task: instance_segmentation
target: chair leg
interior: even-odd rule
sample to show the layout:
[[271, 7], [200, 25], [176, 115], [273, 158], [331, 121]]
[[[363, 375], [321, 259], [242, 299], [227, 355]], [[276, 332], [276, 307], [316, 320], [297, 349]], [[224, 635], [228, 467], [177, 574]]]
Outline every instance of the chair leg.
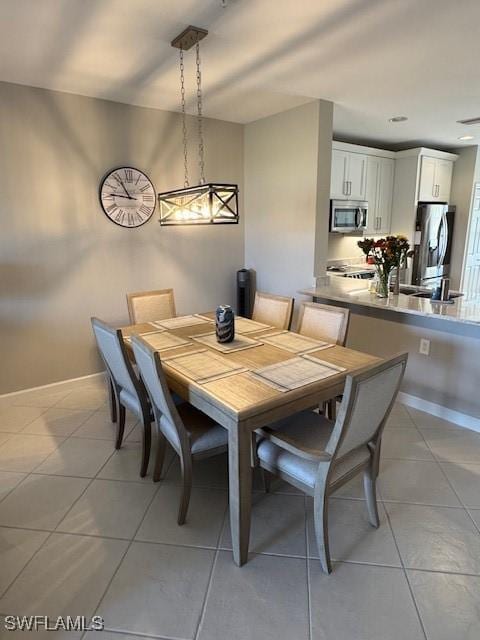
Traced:
[[166, 445], [167, 441], [165, 437], [162, 432], [158, 428], [157, 433], [157, 448], [156, 455], [154, 472], [153, 477], [153, 481], [157, 483], [161, 479], [166, 450]]
[[116, 450], [121, 448], [125, 429], [126, 411], [125, 407], [119, 402], [116, 402], [116, 412], [118, 420], [117, 421], [117, 433], [115, 446]]
[[106, 384], [107, 382], [108, 393], [109, 405], [111, 421], [113, 423], [117, 422], [117, 404], [113, 384], [109, 375], [107, 375]]
[[262, 471], [263, 481], [265, 493], [270, 493], [272, 478], [272, 474], [268, 471], [267, 470], [262, 468]]
[[328, 401], [327, 405], [328, 413], [328, 417], [331, 421], [335, 421], [336, 419], [336, 398], [333, 398]]
[[332, 570], [329, 547], [328, 528], [328, 498], [324, 487], [322, 491], [316, 491], [314, 498], [314, 516], [315, 532], [321, 567], [324, 573], [330, 574]]
[[177, 520], [178, 525], [183, 525], [185, 522], [190, 499], [192, 482], [192, 471], [191, 460], [186, 461], [181, 457], [182, 487], [182, 491], [179, 508]]
[[151, 447], [151, 424], [149, 420], [144, 418], [143, 421], [142, 451], [141, 466], [140, 473], [140, 477], [145, 477], [147, 473], [149, 463]]
[[378, 528], [380, 523], [379, 519], [376, 496], [376, 478], [373, 474], [370, 466], [365, 470], [363, 479], [364, 483], [364, 491], [366, 500], [369, 519], [370, 522], [373, 527]]

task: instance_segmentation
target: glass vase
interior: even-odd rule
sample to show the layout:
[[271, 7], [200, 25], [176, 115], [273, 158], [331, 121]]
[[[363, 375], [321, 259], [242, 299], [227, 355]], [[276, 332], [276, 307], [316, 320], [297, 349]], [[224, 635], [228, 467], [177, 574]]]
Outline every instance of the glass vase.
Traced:
[[376, 293], [377, 297], [382, 298], [388, 298], [389, 292], [390, 273], [382, 269], [377, 269], [377, 289]]

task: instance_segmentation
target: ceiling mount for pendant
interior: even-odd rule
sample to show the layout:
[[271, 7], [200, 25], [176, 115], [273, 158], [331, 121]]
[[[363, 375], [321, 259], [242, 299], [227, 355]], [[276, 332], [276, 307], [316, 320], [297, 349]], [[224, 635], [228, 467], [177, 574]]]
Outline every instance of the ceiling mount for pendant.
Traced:
[[208, 35], [208, 30], [197, 27], [190, 25], [175, 38], [171, 41], [171, 46], [186, 51], [194, 46], [204, 38]]
[[[219, 224], [238, 223], [238, 185], [215, 182], [206, 182], [204, 172], [205, 164], [204, 155], [202, 93], [201, 82], [202, 76], [201, 72], [200, 41], [208, 34], [207, 30], [193, 26], [189, 26], [171, 42], [172, 47], [179, 49], [180, 88], [182, 121], [184, 168], [184, 187], [159, 194], [160, 222], [161, 226]], [[187, 154], [188, 150], [184, 72], [184, 52], [188, 50], [194, 46], [196, 47], [197, 118], [199, 171], [200, 184], [192, 187], [189, 184]]]

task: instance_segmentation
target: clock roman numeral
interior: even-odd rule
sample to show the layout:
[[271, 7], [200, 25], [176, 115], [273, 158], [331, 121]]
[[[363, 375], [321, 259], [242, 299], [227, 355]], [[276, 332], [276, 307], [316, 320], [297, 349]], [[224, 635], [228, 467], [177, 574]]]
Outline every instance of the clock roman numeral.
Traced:
[[124, 174], [125, 172], [125, 178], [127, 182], [133, 182], [133, 173], [132, 169], [128, 169], [125, 169]]
[[139, 212], [144, 213], [142, 214], [149, 215], [151, 210], [151, 209], [142, 204], [139, 209]]
[[152, 202], [154, 200], [154, 196], [151, 194], [144, 194], [143, 197], [142, 196], [144, 202]]
[[106, 212], [110, 214], [114, 214], [112, 213], [117, 210], [117, 206], [115, 204], [111, 204], [106, 208]]
[[144, 192], [148, 189], [150, 188], [150, 184], [148, 183], [146, 184], [142, 187], [140, 187], [139, 191], [143, 193]]

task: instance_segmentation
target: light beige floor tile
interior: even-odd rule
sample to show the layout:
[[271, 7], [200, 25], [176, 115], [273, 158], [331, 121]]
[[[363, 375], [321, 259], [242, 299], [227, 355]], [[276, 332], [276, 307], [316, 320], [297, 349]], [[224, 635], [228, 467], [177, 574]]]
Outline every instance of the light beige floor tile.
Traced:
[[407, 568], [480, 574], [480, 535], [467, 513], [462, 509], [391, 503], [385, 503], [385, 507], [389, 515], [395, 538], [404, 563]]
[[[275, 493], [304, 496], [304, 492], [277, 477], [272, 475], [271, 478], [270, 492]], [[262, 469], [258, 468], [253, 469], [252, 487], [255, 492], [265, 493], [265, 487], [263, 477]], [[228, 478], [225, 486], [228, 487]], [[227, 475], [228, 473], [228, 467], [227, 469]]]
[[151, 634], [173, 638], [193, 638], [198, 622], [205, 596], [214, 555], [213, 550], [134, 542], [128, 551], [106, 594], [97, 610], [97, 614], [103, 616], [106, 628], [133, 633]]
[[71, 390], [66, 385], [62, 385], [57, 388], [50, 388], [42, 390], [34, 390], [13, 396], [11, 404], [15, 406], [27, 406], [45, 408], [49, 408], [53, 406], [67, 395]]
[[46, 410], [43, 408], [17, 406], [10, 406], [0, 411], [0, 432], [13, 433], [18, 433], [23, 430], [26, 426], [41, 415]]
[[[0, 610], [6, 614], [27, 615], [46, 615], [52, 618], [60, 615], [91, 616], [122, 558], [129, 542], [63, 534], [53, 534], [32, 559], [0, 600]], [[55, 638], [78, 638], [81, 634], [70, 632], [63, 633], [55, 633]], [[52, 632], [35, 633], [35, 637], [52, 637]]]
[[0, 471], [0, 501], [13, 489], [26, 477], [26, 473], [10, 472], [6, 472]]
[[335, 491], [332, 497], [337, 498], [342, 498], [364, 500], [365, 498], [364, 490], [363, 485], [363, 473], [360, 473], [353, 478], [348, 482]]
[[465, 506], [472, 507], [476, 507], [480, 508], [480, 464], [462, 463], [451, 463], [441, 462], [441, 466], [448, 478], [454, 489]]
[[247, 563], [239, 569], [233, 562], [231, 552], [220, 552], [214, 568], [210, 592], [207, 599], [204, 618], [200, 626], [199, 640], [297, 640], [307, 640], [309, 636], [308, 627], [308, 599], [305, 561], [301, 559], [260, 555], [252, 555]]
[[437, 462], [433, 461], [400, 460], [384, 459], [381, 464], [381, 468], [378, 480], [378, 484], [383, 500], [444, 506], [462, 506]]
[[130, 539], [132, 538], [157, 488], [153, 483], [146, 485], [128, 482], [105, 480], [94, 480], [85, 492], [57, 527], [57, 531]]
[[310, 560], [310, 582], [312, 625], [312, 640], [425, 640], [403, 570], [394, 568], [345, 563], [335, 564], [331, 575], [322, 574], [318, 560]]
[[116, 632], [106, 631], [88, 631], [85, 635], [83, 640], [141, 640], [141, 636], [135, 635]]
[[18, 529], [0, 527], [0, 597], [10, 584], [17, 576], [48, 536], [48, 532], [33, 531], [29, 531]]
[[177, 515], [180, 502], [181, 489], [179, 485], [166, 483], [161, 485], [136, 536], [137, 540], [199, 546], [216, 547], [224, 519], [227, 506], [227, 491], [218, 489], [193, 487], [186, 522], [181, 527], [177, 523]]
[[[356, 500], [341, 500], [332, 498], [329, 502], [329, 511], [328, 515], [330, 550], [332, 560], [352, 561], [393, 566], [401, 566], [400, 560], [393, 536], [387, 519], [382, 504], [378, 504], [380, 526], [376, 529], [369, 523], [367, 511], [365, 502]], [[319, 558], [315, 535], [313, 501], [310, 497], [307, 502], [308, 530], [310, 558]]]
[[386, 429], [395, 428], [414, 428], [415, 424], [409, 414], [405, 410], [400, 413], [392, 412], [389, 417], [386, 424]]
[[382, 458], [424, 460], [433, 460], [434, 458], [432, 454], [429, 450], [420, 432], [414, 428], [404, 428], [400, 429], [390, 429], [384, 431], [382, 439]]
[[[111, 422], [109, 412], [101, 410], [91, 414], [75, 432], [73, 437], [83, 437], [97, 439], [105, 439], [114, 442], [116, 438], [117, 428], [117, 424]], [[124, 441], [138, 420], [132, 414], [128, 414], [126, 420], [124, 436]]]
[[116, 450], [112, 456], [98, 474], [98, 478], [130, 481], [145, 482], [152, 483], [152, 472], [155, 456], [153, 446], [152, 449], [149, 467], [147, 475], [143, 478], [140, 477], [141, 449], [139, 443], [125, 443], [120, 450]]
[[91, 411], [83, 411], [64, 409], [51, 408], [46, 410], [43, 414], [25, 427], [22, 432], [31, 434], [59, 436], [69, 436], [91, 415]]
[[114, 444], [109, 442], [100, 440], [77, 438], [71, 438], [67, 440], [36, 469], [39, 473], [85, 477], [94, 477], [112, 454], [114, 450]]
[[88, 484], [88, 480], [77, 478], [48, 476], [31, 474], [13, 490], [0, 504], [0, 524], [9, 526], [53, 530], [70, 508], [83, 492]]
[[[298, 496], [278, 494], [265, 494], [255, 493], [253, 497], [250, 542], [249, 548], [251, 552], [281, 554], [296, 556], [306, 556], [306, 524], [305, 501], [304, 496]], [[222, 548], [231, 549], [231, 538], [228, 514], [221, 544]]]
[[55, 407], [64, 408], [88, 410], [96, 410], [106, 406], [108, 399], [106, 389], [99, 388], [85, 385], [84, 387], [81, 387], [72, 391], [57, 403]]
[[480, 463], [480, 434], [461, 428], [450, 429], [422, 428], [421, 431], [430, 448], [439, 460], [447, 462], [461, 462]]
[[419, 428], [463, 428], [449, 421], [437, 416], [412, 408], [408, 408], [408, 412], [416, 426]]
[[[228, 459], [225, 453], [220, 455], [193, 462], [193, 473], [192, 484], [196, 487], [214, 487], [228, 489]], [[167, 482], [181, 483], [181, 474], [178, 454], [176, 456], [165, 477]]]
[[0, 433], [0, 447], [10, 439], [14, 434], [8, 433]]
[[395, 402], [391, 412], [391, 415], [401, 416], [408, 415], [408, 407], [404, 404], [400, 403], [399, 401]]
[[10, 436], [8, 440], [0, 447], [0, 469], [6, 471], [12, 471], [29, 472], [33, 470], [63, 443], [64, 438], [60, 437], [19, 434]]
[[480, 532], [480, 509], [469, 509], [468, 511], [470, 515], [473, 519], [476, 525]]
[[409, 578], [417, 605], [429, 640], [478, 640], [480, 636], [480, 581], [477, 577], [415, 571], [408, 571]]

